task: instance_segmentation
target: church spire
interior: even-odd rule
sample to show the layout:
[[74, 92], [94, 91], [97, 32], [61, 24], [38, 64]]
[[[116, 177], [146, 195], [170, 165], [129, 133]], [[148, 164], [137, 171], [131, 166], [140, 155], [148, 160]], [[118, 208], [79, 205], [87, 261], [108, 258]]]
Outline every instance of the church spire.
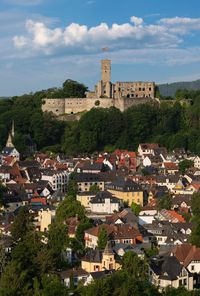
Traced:
[[13, 140], [15, 132], [14, 129], [14, 120], [12, 120], [12, 125], [11, 132], [9, 132], [8, 139], [7, 140], [6, 147], [12, 147], [13, 148], [14, 147]]
[[12, 124], [11, 135], [13, 139], [15, 134], [14, 120], [12, 120]]
[[12, 140], [12, 138], [11, 133], [9, 133], [6, 145], [6, 147], [14, 147]]

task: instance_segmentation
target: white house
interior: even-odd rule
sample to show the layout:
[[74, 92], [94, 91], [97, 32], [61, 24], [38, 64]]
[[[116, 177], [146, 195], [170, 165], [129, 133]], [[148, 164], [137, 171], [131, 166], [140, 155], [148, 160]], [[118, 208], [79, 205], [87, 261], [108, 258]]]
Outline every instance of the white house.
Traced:
[[194, 167], [200, 169], [200, 157], [198, 156], [192, 156], [194, 157], [190, 157], [186, 159], [193, 161], [194, 163]]
[[42, 173], [42, 178], [40, 179], [48, 181], [54, 191], [56, 191], [58, 190], [63, 193], [66, 192], [67, 188], [67, 187], [69, 176], [68, 172], [65, 170], [61, 170], [57, 171], [49, 169], [45, 169], [41, 171]]
[[186, 288], [188, 290], [193, 290], [193, 277], [189, 272], [178, 260], [175, 256], [158, 256], [154, 257], [151, 257], [149, 265], [149, 279], [151, 283], [158, 287], [160, 291], [161, 291], [168, 287], [169, 286], [175, 288], [181, 287], [182, 286]]
[[119, 199], [113, 196], [110, 192], [104, 191], [100, 191], [95, 195], [97, 196], [92, 197], [89, 203], [90, 208], [93, 213], [103, 213], [110, 214], [114, 212], [115, 211], [119, 212], [120, 203]]
[[143, 158], [147, 155], [149, 154], [154, 155], [154, 149], [159, 147], [159, 145], [158, 144], [150, 143], [145, 143], [143, 144], [139, 144], [138, 151], [139, 156], [141, 156]]
[[151, 165], [152, 163], [149, 157], [147, 156], [145, 156], [142, 162], [144, 167], [152, 166]]

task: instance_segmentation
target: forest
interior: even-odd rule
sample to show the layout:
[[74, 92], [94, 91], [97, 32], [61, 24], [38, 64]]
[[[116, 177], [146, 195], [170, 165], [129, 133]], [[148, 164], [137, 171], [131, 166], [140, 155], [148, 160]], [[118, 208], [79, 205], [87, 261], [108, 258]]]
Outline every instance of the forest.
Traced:
[[[170, 151], [174, 148], [184, 147], [185, 149], [195, 153], [200, 154], [200, 139], [199, 135], [200, 121], [200, 91], [193, 91], [181, 90], [177, 91], [173, 104], [161, 100], [161, 104], [143, 104], [130, 108], [123, 113], [113, 107], [109, 109], [96, 108], [82, 115], [81, 120], [69, 122], [58, 120], [53, 114], [47, 113], [42, 113], [41, 108], [43, 99], [53, 95], [52, 91], [47, 90], [21, 96], [0, 100], [0, 147], [4, 147], [13, 119], [15, 124], [15, 132], [14, 143], [19, 152], [23, 153], [27, 147], [27, 137], [31, 137], [38, 150], [63, 153], [67, 155], [73, 155], [79, 153], [91, 153], [97, 151], [103, 151], [112, 152], [115, 148], [128, 149], [136, 149], [139, 143], [150, 142], [155, 142], [167, 147]], [[76, 91], [80, 93], [81, 86], [85, 91], [85, 86], [76, 82], [79, 88], [69, 88], [70, 96], [76, 95]], [[189, 104], [182, 104], [181, 98], [189, 99]], [[66, 87], [72, 82], [69, 80], [63, 84]], [[64, 94], [68, 95], [66, 88]]]

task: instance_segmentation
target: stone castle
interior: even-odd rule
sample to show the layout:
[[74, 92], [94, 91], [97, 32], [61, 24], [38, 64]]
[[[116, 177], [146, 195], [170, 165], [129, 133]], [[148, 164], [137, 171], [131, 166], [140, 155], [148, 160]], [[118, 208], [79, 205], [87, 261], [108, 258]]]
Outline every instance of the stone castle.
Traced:
[[85, 98], [46, 98], [43, 103], [42, 108], [44, 113], [45, 111], [54, 113], [56, 115], [70, 114], [74, 114], [82, 112], [91, 110], [93, 108], [108, 108], [113, 106], [123, 111], [127, 109], [132, 106], [147, 102], [154, 101], [155, 87], [155, 82], [116, 82], [114, 85], [111, 81], [111, 61], [107, 59], [101, 60], [101, 80], [97, 84], [93, 90], [95, 91], [87, 92]]

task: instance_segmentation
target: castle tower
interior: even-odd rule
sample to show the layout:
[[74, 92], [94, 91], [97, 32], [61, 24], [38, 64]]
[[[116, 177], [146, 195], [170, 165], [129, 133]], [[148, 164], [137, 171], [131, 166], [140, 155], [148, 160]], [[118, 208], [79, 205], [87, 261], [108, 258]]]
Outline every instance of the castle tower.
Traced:
[[112, 96], [112, 84], [110, 80], [111, 80], [111, 60], [107, 59], [103, 59], [105, 60], [101, 60], [101, 80], [98, 82], [97, 87], [97, 96], [100, 97], [104, 97], [111, 98]]
[[104, 82], [110, 82], [111, 78], [111, 60], [107, 59], [103, 59], [105, 60], [101, 60], [101, 80]]

